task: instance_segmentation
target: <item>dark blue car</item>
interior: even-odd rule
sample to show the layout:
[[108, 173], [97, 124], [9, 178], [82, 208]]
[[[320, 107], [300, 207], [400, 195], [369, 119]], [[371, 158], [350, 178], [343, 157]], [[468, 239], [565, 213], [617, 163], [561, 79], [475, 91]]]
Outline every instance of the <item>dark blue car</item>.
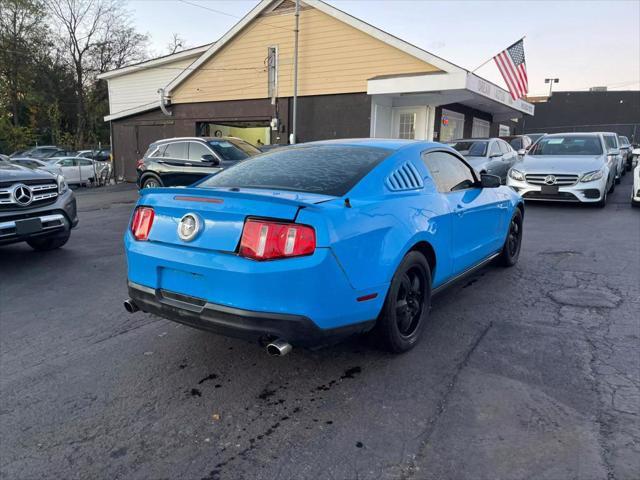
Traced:
[[285, 354], [293, 345], [314, 346], [372, 329], [385, 347], [392, 352], [403, 352], [415, 346], [427, 319], [432, 294], [494, 259], [506, 266], [515, 265], [520, 251], [524, 206], [520, 196], [491, 175], [479, 175], [455, 150], [442, 144], [416, 141], [362, 139], [308, 143], [256, 156], [185, 189], [157, 188], [142, 190], [125, 238], [130, 298], [124, 303], [128, 310], [150, 312], [172, 320], [225, 335], [254, 339], [266, 343], [271, 354]]

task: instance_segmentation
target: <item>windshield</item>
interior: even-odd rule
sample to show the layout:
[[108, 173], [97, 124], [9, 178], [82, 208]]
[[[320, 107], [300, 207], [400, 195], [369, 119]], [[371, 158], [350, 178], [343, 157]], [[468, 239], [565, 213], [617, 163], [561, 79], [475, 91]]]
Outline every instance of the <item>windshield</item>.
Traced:
[[598, 136], [568, 136], [563, 136], [545, 137], [539, 140], [532, 148], [528, 154], [543, 156], [549, 155], [560, 156], [589, 155], [598, 155], [602, 154], [602, 146]]
[[250, 157], [261, 153], [258, 149], [247, 143], [239, 140], [231, 139], [211, 140], [206, 143], [225, 161], [237, 161], [246, 159]]
[[275, 150], [238, 164], [211, 177], [198, 185], [199, 187], [258, 188], [280, 190], [287, 190], [336, 196], [344, 195], [373, 168], [389, 155], [390, 150], [379, 148], [329, 145], [309, 146]]
[[448, 143], [453, 148], [465, 156], [486, 156], [488, 143], [487, 141], [460, 141]]

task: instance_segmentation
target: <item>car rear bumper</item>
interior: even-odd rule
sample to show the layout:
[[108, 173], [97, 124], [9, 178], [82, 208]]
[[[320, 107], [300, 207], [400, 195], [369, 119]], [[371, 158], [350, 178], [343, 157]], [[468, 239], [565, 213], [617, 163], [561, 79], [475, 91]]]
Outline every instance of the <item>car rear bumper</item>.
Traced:
[[129, 282], [149, 288], [155, 291], [164, 291], [200, 299], [211, 304], [252, 312], [274, 313], [308, 318], [319, 330], [329, 330], [365, 322], [377, 318], [385, 298], [388, 284], [362, 290], [353, 288], [343, 268], [330, 248], [317, 248], [312, 255], [271, 261], [256, 261], [244, 258], [232, 252], [224, 252], [186, 245], [177, 245], [156, 241], [136, 241], [128, 231], [125, 238]]
[[320, 329], [310, 318], [300, 315], [256, 311], [215, 304], [205, 300], [159, 289], [154, 289], [129, 282], [128, 287], [130, 297], [140, 310], [196, 328], [222, 335], [256, 341], [265, 344], [276, 339], [281, 339], [300, 347], [312, 347], [333, 343], [348, 336], [367, 331], [373, 327], [375, 321], [362, 322], [332, 329]]
[[[73, 191], [69, 190], [57, 198], [54, 204], [33, 208], [16, 208], [0, 211], [0, 245], [4, 245], [24, 241], [30, 238], [53, 236], [66, 232], [75, 227], [78, 223], [76, 200]], [[20, 233], [20, 224], [33, 219], [40, 219], [40, 226], [27, 233]]]

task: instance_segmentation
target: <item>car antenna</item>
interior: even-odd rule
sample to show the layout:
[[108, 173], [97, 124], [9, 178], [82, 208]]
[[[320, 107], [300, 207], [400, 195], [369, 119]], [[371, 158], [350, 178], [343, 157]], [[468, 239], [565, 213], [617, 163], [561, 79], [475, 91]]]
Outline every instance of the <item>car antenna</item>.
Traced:
[[352, 208], [352, 206], [349, 198], [345, 198], [344, 203], [345, 207], [348, 208]]

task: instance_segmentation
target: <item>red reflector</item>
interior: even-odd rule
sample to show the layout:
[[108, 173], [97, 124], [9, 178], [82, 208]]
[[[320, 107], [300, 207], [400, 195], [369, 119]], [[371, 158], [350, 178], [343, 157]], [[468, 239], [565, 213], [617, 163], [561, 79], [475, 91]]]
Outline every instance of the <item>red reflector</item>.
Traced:
[[136, 207], [131, 224], [131, 231], [135, 239], [139, 241], [147, 241], [154, 219], [154, 210], [149, 207]]
[[360, 302], [361, 302], [373, 299], [377, 297], [378, 295], [377, 293], [374, 293], [359, 297], [358, 296], [357, 301]]
[[312, 254], [315, 250], [316, 243], [315, 230], [309, 226], [292, 223], [284, 223], [249, 219], [245, 223], [240, 244], [239, 255], [256, 260], [267, 260], [292, 257]]

